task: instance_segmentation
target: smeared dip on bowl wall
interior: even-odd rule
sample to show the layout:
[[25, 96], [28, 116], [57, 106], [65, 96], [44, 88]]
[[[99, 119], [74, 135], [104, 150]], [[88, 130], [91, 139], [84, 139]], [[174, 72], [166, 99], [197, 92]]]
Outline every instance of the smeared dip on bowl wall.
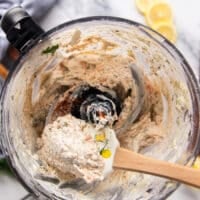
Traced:
[[[45, 188], [52, 191], [60, 197], [70, 194], [79, 199], [108, 199], [116, 195], [122, 199], [136, 198], [154, 195], [154, 190], [160, 191], [168, 180], [152, 176], [121, 170], [112, 170], [104, 177], [104, 170], [105, 166], [103, 160], [108, 159], [116, 147], [112, 148], [114, 142], [110, 141], [110, 147], [106, 148], [108, 152], [103, 159], [101, 148], [94, 146], [88, 148], [89, 153], [82, 148], [80, 131], [79, 138], [74, 137], [81, 127], [90, 127], [85, 133], [91, 136], [94, 130], [93, 142], [96, 142], [96, 135], [103, 136], [97, 131], [102, 130], [105, 137], [106, 129], [115, 133], [121, 147], [157, 158], [175, 162], [185, 162], [183, 154], [188, 146], [188, 135], [191, 130], [191, 115], [192, 109], [190, 93], [181, 67], [165, 49], [158, 46], [157, 42], [146, 35], [142, 30], [138, 31], [134, 26], [130, 26], [122, 23], [110, 22], [103, 23], [93, 21], [81, 26], [74, 25], [61, 33], [54, 33], [53, 37], [46, 41], [41, 42], [37, 47], [29, 52], [28, 60], [22, 64], [26, 66], [17, 75], [15, 82], [16, 88], [23, 80], [25, 84], [20, 91], [13, 90], [13, 103], [14, 113], [24, 119], [20, 122], [23, 131], [20, 138], [16, 139], [16, 133], [12, 136], [19, 142], [16, 146], [21, 157], [25, 160], [25, 164], [34, 178]], [[77, 151], [78, 159], [82, 156], [83, 160], [77, 160], [79, 168], [77, 172], [65, 163], [66, 158], [63, 152], [69, 152], [65, 145], [73, 145], [73, 152]], [[93, 164], [86, 162], [87, 156], [93, 154], [98, 155], [93, 160]], [[102, 112], [93, 112], [96, 108], [96, 103], [101, 105]], [[19, 101], [23, 103], [23, 112], [16, 105]], [[66, 130], [66, 134], [56, 132], [56, 128]], [[24, 80], [24, 74], [31, 74], [28, 80]], [[15, 128], [16, 121], [12, 118], [11, 122]], [[83, 176], [95, 171], [90, 177]], [[95, 178], [96, 174], [98, 178], [94, 182], [90, 180]], [[95, 90], [96, 97], [91, 96]], [[34, 162], [34, 167], [29, 166]], [[90, 171], [86, 170], [88, 165]]]

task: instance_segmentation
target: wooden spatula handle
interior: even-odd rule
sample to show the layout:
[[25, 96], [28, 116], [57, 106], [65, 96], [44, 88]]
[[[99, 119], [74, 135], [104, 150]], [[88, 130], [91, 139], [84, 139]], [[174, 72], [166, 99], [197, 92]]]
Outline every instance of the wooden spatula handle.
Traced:
[[156, 159], [141, 155], [142, 154], [135, 153], [126, 149], [120, 148], [118, 148], [116, 152], [114, 161], [113, 166], [113, 167], [123, 169], [134, 171], [142, 172], [167, 178], [175, 180], [195, 187], [199, 187], [200, 189], [200, 170], [197, 170], [189, 167], [183, 166], [177, 164], [173, 164], [168, 162], [157, 160]]

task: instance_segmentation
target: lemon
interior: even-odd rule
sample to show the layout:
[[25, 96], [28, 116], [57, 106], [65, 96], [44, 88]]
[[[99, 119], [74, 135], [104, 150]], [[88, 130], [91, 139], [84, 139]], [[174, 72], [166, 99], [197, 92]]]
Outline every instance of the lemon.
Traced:
[[166, 38], [173, 43], [175, 43], [177, 39], [177, 34], [175, 26], [173, 24], [164, 22], [165, 23], [159, 23], [153, 26], [152, 28], [156, 31], [162, 35]]
[[151, 5], [148, 9], [145, 16], [146, 18], [147, 23], [150, 27], [154, 27], [156, 24], [161, 23], [171, 23], [173, 21], [173, 17], [172, 10], [169, 4], [163, 1], [155, 1], [155, 3], [151, 4]]
[[106, 159], [111, 157], [112, 153], [109, 149], [103, 149], [100, 153], [103, 158], [107, 158]]
[[173, 15], [172, 10], [169, 4], [164, 0], [136, 0], [136, 5], [138, 9], [141, 13], [145, 15], [145, 18], [148, 25], [153, 29], [161, 34], [166, 38], [174, 44], [177, 38], [177, 34], [175, 26], [173, 24]]
[[95, 136], [95, 140], [98, 142], [104, 142], [106, 139], [105, 133], [100, 133], [102, 134], [96, 134]]
[[157, 0], [135, 0], [136, 6], [139, 11], [140, 12], [144, 15], [145, 15], [147, 11], [151, 4], [152, 4], [156, 1], [159, 1]]
[[193, 166], [193, 168], [198, 169], [200, 169], [200, 155], [196, 160]]

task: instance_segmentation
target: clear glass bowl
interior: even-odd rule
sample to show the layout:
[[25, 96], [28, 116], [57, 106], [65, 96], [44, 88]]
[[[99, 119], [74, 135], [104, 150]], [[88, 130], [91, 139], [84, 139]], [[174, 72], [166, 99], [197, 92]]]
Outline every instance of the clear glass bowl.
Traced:
[[[34, 153], [34, 144], [25, 142], [28, 136], [34, 140], [34, 135], [27, 134], [31, 131], [31, 126], [24, 118], [24, 105], [27, 88], [31, 78], [42, 63], [48, 60], [48, 56], [41, 56], [41, 50], [53, 43], [60, 43], [63, 39], [68, 40], [75, 30], [79, 29], [83, 33], [83, 37], [94, 34], [107, 38], [118, 43], [120, 47], [105, 53], [116, 55], [126, 55], [133, 56], [138, 66], [142, 66], [142, 74], [149, 78], [154, 79], [161, 85], [159, 90], [163, 93], [162, 109], [163, 113], [162, 117], [164, 126], [167, 134], [161, 141], [147, 148], [140, 150], [134, 146], [129, 148], [140, 153], [171, 162], [175, 162], [181, 164], [192, 164], [198, 152], [198, 146], [200, 141], [199, 128], [199, 90], [197, 82], [191, 69], [182, 55], [174, 46], [159, 34], [146, 27], [135, 22], [119, 18], [109, 17], [91, 17], [75, 20], [58, 26], [39, 38], [19, 60], [15, 69], [9, 76], [4, 86], [1, 96], [1, 142], [4, 154], [13, 170], [24, 186], [39, 199], [100, 199], [122, 199], [159, 200], [164, 199], [176, 189], [178, 184], [169, 180], [139, 173], [128, 172], [124, 172], [124, 175], [129, 177], [122, 181], [118, 175], [104, 182], [94, 190], [86, 187], [70, 188], [61, 188], [58, 183], [56, 184], [36, 178], [36, 174], [40, 164], [37, 157]], [[164, 97], [167, 92], [170, 98]]]

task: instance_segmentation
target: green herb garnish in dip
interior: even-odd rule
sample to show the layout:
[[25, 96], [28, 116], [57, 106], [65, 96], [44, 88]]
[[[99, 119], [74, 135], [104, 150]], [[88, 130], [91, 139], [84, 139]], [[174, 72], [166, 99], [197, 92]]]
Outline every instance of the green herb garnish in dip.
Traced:
[[54, 54], [55, 52], [59, 47], [59, 45], [57, 44], [55, 45], [49, 46], [41, 52], [43, 53], [41, 54], [50, 54], [48, 53]]

